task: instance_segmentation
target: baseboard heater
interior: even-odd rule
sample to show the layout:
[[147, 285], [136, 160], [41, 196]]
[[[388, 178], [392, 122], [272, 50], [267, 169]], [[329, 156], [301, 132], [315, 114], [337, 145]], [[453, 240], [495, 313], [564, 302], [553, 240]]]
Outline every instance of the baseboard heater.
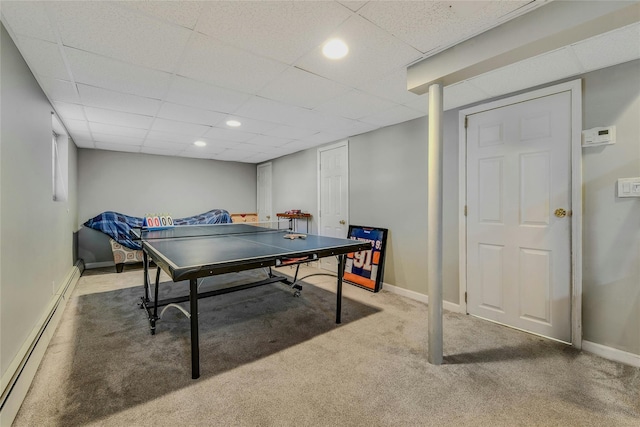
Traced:
[[[82, 260], [77, 260], [68, 275], [64, 284], [56, 294], [50, 303], [40, 323], [40, 327], [32, 332], [21, 350], [7, 370], [2, 382], [3, 386], [2, 394], [0, 397], [0, 413], [4, 410], [13, 390], [20, 379], [36, 348], [40, 342], [45, 332], [50, 325], [57, 311], [61, 304], [68, 296], [75, 286], [84, 269], [84, 265]], [[42, 360], [35, 361], [38, 365]], [[6, 420], [3, 413], [2, 421]], [[29, 384], [33, 379], [29, 379]], [[12, 420], [15, 415], [13, 413]], [[9, 375], [9, 378], [5, 380]]]

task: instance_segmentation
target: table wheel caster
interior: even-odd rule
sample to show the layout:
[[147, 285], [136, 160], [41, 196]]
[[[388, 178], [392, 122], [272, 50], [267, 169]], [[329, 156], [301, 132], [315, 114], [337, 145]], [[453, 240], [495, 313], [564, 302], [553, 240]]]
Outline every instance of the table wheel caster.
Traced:
[[293, 286], [294, 292], [294, 297], [299, 297], [301, 293], [302, 287], [301, 285], [295, 285]]

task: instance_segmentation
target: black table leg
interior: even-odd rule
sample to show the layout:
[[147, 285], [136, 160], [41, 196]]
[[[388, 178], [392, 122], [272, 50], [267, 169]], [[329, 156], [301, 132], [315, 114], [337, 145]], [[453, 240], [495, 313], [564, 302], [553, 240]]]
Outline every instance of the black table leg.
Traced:
[[198, 304], [197, 283], [197, 279], [190, 279], [190, 300], [191, 342], [191, 353], [192, 375], [192, 379], [196, 379], [200, 377], [199, 354], [199, 342], [198, 319]]
[[345, 260], [345, 255], [339, 255], [338, 258], [339, 262], [338, 263], [337, 286], [337, 291], [336, 314], [336, 323], [339, 324], [341, 323], [341, 313], [342, 291], [342, 279], [344, 270]]
[[149, 264], [147, 252], [143, 250], [144, 275], [143, 285], [144, 287], [144, 300], [145, 302], [149, 302], [149, 290], [148, 269], [148, 262]]

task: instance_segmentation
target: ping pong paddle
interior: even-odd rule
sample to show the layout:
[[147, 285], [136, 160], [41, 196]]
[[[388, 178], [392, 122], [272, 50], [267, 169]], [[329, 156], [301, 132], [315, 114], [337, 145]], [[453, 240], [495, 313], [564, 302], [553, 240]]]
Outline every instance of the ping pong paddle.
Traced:
[[293, 240], [297, 238], [304, 239], [306, 238], [306, 235], [302, 234], [292, 233], [294, 234], [286, 234], [285, 233], [284, 238], [288, 239]]

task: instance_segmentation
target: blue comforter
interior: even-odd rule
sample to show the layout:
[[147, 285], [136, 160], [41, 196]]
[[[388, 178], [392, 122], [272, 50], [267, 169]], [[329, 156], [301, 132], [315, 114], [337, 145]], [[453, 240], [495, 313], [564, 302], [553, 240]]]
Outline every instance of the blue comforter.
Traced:
[[[133, 240], [130, 232], [132, 228], [141, 228], [143, 224], [143, 218], [130, 216], [116, 212], [110, 211], [106, 211], [85, 222], [84, 226], [100, 231], [106, 234], [122, 245], [132, 249], [141, 249], [139, 242]], [[219, 209], [215, 209], [201, 214], [189, 217], [174, 219], [174, 225], [214, 224], [231, 223], [231, 217], [228, 211]]]

